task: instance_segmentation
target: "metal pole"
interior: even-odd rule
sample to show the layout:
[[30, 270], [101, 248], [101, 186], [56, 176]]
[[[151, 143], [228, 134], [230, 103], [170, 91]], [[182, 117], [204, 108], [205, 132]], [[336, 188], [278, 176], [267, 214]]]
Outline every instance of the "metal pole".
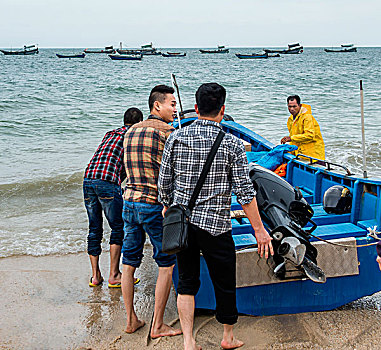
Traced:
[[360, 80], [360, 91], [361, 111], [361, 117], [362, 137], [362, 143], [363, 163], [363, 177], [365, 178], [369, 177], [367, 175], [366, 158], [365, 139], [365, 132], [364, 113], [364, 106], [363, 93], [363, 89], [362, 80]]
[[[171, 77], [172, 87], [174, 88], [177, 93], [178, 98], [180, 106], [180, 109], [182, 113], [183, 111], [180, 97], [179, 90], [176, 80], [175, 76], [172, 72]], [[180, 114], [177, 110], [177, 115], [178, 119], [179, 129], [181, 128], [181, 123]]]

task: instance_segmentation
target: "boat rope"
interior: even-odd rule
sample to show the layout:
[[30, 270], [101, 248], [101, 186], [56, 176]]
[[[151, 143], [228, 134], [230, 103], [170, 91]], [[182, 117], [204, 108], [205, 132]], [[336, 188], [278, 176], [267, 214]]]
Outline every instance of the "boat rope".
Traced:
[[[339, 246], [347, 248], [358, 248], [372, 246], [377, 244], [379, 242], [374, 242], [366, 244], [357, 245], [348, 245], [329, 241], [309, 233], [309, 235], [315, 238], [328, 244]], [[376, 226], [372, 227], [374, 228], [368, 227], [367, 229], [369, 233], [366, 235], [376, 240], [381, 241], [381, 238], [377, 235], [381, 234], [381, 232], [380, 232], [376, 230]], [[252, 248], [257, 248], [257, 244], [253, 244], [239, 249], [236, 249], [236, 252]]]

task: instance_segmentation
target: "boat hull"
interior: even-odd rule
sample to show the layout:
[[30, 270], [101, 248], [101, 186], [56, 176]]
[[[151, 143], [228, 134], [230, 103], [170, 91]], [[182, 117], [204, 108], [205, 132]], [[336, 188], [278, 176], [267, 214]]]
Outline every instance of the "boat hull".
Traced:
[[108, 56], [113, 60], [121, 60], [138, 61], [136, 60], [140, 61], [142, 60], [142, 56], [137, 56], [119, 55], [113, 55], [109, 54]]
[[55, 55], [59, 58], [70, 58], [68, 59], [75, 58], [83, 58], [85, 57], [85, 53], [81, 53], [83, 54], [71, 55], [65, 55], [57, 54]]
[[[286, 280], [279, 280], [273, 272], [272, 260], [259, 259], [258, 254], [253, 247], [256, 243], [253, 229], [247, 219], [232, 219], [232, 232], [237, 252], [237, 302], [238, 312], [250, 315], [271, 315], [330, 310], [365, 296], [371, 295], [381, 290], [380, 272], [376, 261], [377, 253], [374, 245], [360, 247], [376, 241], [368, 236], [367, 228], [375, 226], [381, 229], [381, 179], [365, 179], [353, 177], [296, 159], [294, 155], [286, 154], [283, 162], [288, 162], [286, 179], [293, 187], [298, 186], [304, 197], [314, 210], [313, 219], [317, 226], [313, 234], [331, 243], [345, 244], [343, 248], [312, 238], [311, 243], [319, 247], [317, 258], [327, 276], [327, 283], [315, 283], [308, 279], [301, 273]], [[326, 213], [322, 206], [322, 199], [326, 190], [336, 184], [343, 185], [349, 188], [353, 196], [351, 213], [339, 215]], [[275, 146], [259, 135], [232, 121], [223, 121], [222, 124], [225, 131], [245, 140], [252, 153], [268, 151]], [[200, 259], [200, 276], [201, 286], [195, 298], [197, 308], [215, 310], [214, 290], [205, 261], [201, 254]], [[233, 195], [231, 210], [242, 209]], [[175, 289], [178, 283], [178, 271], [176, 265], [173, 276]], [[182, 119], [182, 125], [188, 125], [192, 120]]]
[[299, 48], [286, 49], [280, 50], [269, 49], [265, 49], [263, 50], [267, 53], [286, 54], [299, 54], [303, 52], [303, 47], [297, 47]]
[[234, 54], [240, 59], [265, 59], [269, 58], [269, 56], [266, 52], [265, 54], [254, 54], [250, 55], [240, 54]]
[[4, 55], [29, 55], [38, 54], [39, 52], [38, 48], [30, 50], [22, 50], [12, 51], [4, 50], [0, 50]]
[[199, 49], [200, 53], [205, 54], [214, 54], [229, 53], [229, 49], [221, 49], [213, 50], [209, 50]]
[[357, 52], [357, 48], [347, 48], [343, 49], [324, 49], [325, 52], [330, 53], [343, 53], [347, 52], [348, 53], [353, 52]]
[[164, 57], [186, 57], [186, 53], [175, 53], [177, 54], [169, 53], [165, 54], [165, 53], [160, 54]]

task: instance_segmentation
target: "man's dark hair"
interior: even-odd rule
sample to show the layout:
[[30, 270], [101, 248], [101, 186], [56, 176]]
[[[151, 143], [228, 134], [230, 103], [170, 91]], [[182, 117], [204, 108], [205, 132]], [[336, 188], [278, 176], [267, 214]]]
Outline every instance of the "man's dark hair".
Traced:
[[124, 114], [124, 125], [132, 125], [136, 123], [141, 122], [143, 119], [143, 115], [139, 108], [132, 107], [128, 109], [127, 109], [125, 113]]
[[225, 102], [226, 95], [226, 91], [224, 87], [216, 83], [206, 83], [201, 85], [198, 89], [196, 93], [196, 102], [199, 112], [201, 116], [209, 116], [213, 117], [217, 116]]
[[150, 94], [148, 104], [149, 102], [149, 108], [151, 112], [155, 101], [160, 101], [158, 102], [163, 103], [166, 97], [166, 94], [171, 94], [175, 93], [173, 88], [166, 85], [157, 85], [152, 89]]
[[288, 104], [290, 100], [296, 100], [297, 104], [299, 105], [301, 104], [301, 100], [299, 96], [297, 95], [292, 95], [287, 98], [287, 102]]

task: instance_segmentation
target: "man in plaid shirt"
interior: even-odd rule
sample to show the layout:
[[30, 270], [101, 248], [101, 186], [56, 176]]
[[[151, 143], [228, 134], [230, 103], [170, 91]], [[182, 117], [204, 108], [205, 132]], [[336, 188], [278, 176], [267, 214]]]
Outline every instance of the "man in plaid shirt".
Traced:
[[85, 171], [83, 184], [84, 200], [89, 220], [88, 249], [92, 270], [92, 276], [89, 283], [90, 288], [102, 285], [103, 279], [99, 266], [99, 255], [102, 253], [101, 244], [103, 236], [103, 222], [102, 211], [103, 211], [111, 229], [110, 242], [110, 272], [107, 285], [111, 288], [121, 288], [121, 274], [119, 270], [119, 266], [123, 236], [123, 228], [122, 211], [123, 203], [120, 185], [126, 176], [123, 163], [123, 145], [124, 135], [130, 126], [143, 120], [143, 114], [138, 108], [130, 108], [125, 112], [124, 119], [124, 126], [106, 133], [101, 143], [89, 163]]
[[163, 207], [158, 201], [158, 193], [157, 182], [164, 145], [169, 135], [175, 129], [167, 124], [173, 121], [176, 110], [176, 102], [173, 88], [163, 85], [158, 85], [151, 90], [149, 101], [150, 114], [148, 119], [131, 127], [125, 136], [124, 144], [125, 154], [124, 159], [127, 176], [124, 195], [123, 214], [125, 236], [123, 243], [123, 251], [122, 292], [127, 314], [127, 320], [126, 333], [132, 333], [145, 325], [144, 321], [138, 319], [133, 306], [134, 293], [133, 280], [135, 269], [140, 266], [143, 255], [143, 250], [147, 233], [153, 246], [153, 257], [159, 268], [158, 278], [156, 282], [154, 315], [150, 334], [153, 339], [163, 336], [173, 336], [181, 333], [180, 329], [175, 329], [163, 323], [163, 317], [171, 286], [172, 273], [176, 258], [162, 252], [162, 211]]
[[[240, 347], [244, 344], [233, 336], [233, 325], [237, 322], [238, 316], [236, 305], [236, 266], [235, 247], [231, 232], [232, 227], [230, 218], [231, 196], [233, 191], [250, 221], [254, 229], [260, 255], [273, 254], [271, 238], [264, 228], [259, 215], [255, 197], [256, 193], [249, 178], [248, 164], [243, 142], [231, 134], [225, 134], [197, 200], [191, 216], [188, 234], [188, 247], [176, 255], [177, 259], [179, 275], [177, 304], [179, 312], [180, 321], [184, 336], [184, 349], [198, 350], [192, 332], [195, 301], [193, 297], [197, 294], [200, 284], [199, 278], [200, 270], [200, 250], [205, 258], [214, 288], [216, 301], [216, 320], [225, 326], [221, 345], [225, 350]], [[195, 109], [199, 119], [190, 125], [176, 131], [170, 135], [164, 149], [158, 184], [160, 197], [164, 207], [163, 214], [171, 204], [181, 204], [187, 206], [213, 144], [222, 127], [220, 123], [224, 117], [226, 91], [221, 85], [214, 83], [202, 84], [197, 91]]]

